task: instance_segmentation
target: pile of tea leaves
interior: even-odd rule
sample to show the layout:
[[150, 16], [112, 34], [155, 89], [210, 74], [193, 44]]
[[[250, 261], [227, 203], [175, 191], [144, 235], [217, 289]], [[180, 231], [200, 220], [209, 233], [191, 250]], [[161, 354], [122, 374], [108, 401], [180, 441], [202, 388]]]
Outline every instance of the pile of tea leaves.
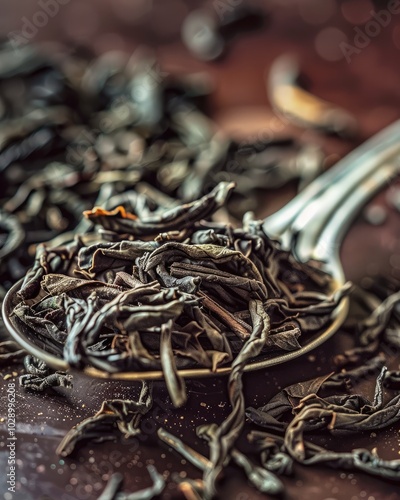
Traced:
[[98, 238], [93, 243], [85, 243], [85, 235], [77, 234], [72, 242], [58, 247], [38, 245], [34, 265], [28, 272], [17, 294], [20, 300], [13, 312], [14, 320], [32, 329], [40, 340], [52, 346], [53, 352], [65, 359], [71, 367], [81, 369], [88, 365], [110, 373], [132, 371], [162, 370], [173, 402], [178, 407], [186, 401], [185, 384], [178, 371], [187, 368], [205, 368], [214, 373], [220, 366], [233, 365], [246, 351], [246, 361], [275, 351], [294, 351], [332, 322], [332, 313], [348, 290], [348, 285], [333, 291], [332, 278], [320, 269], [320, 263], [299, 263], [290, 252], [282, 250], [278, 243], [268, 238], [262, 230], [262, 222], [253, 220], [248, 213], [241, 228], [206, 220], [223, 205], [235, 185], [221, 182], [211, 193], [194, 202], [169, 208], [158, 207], [151, 209], [145, 196], [126, 191], [123, 197], [131, 199], [131, 211], [127, 211], [127, 205], [120, 205], [110, 211], [97, 207], [83, 213], [85, 217], [96, 222], [99, 228]]
[[[399, 378], [397, 372], [387, 371], [385, 355], [381, 351], [382, 342], [400, 348], [398, 337], [400, 296], [395, 287], [358, 327], [359, 346], [339, 356], [336, 363], [342, 369], [286, 388], [259, 409], [248, 408], [241, 379], [247, 364], [273, 352], [299, 349], [302, 341], [330, 324], [333, 311], [349, 290], [348, 284], [332, 293], [332, 278], [324, 272], [318, 262], [301, 263], [262, 232], [262, 223], [247, 214], [240, 228], [209, 219], [222, 207], [235, 185], [222, 182], [207, 195], [193, 202], [168, 208], [159, 206], [150, 210], [148, 200], [133, 195], [129, 212], [123, 204], [110, 211], [97, 206], [83, 215], [96, 222], [97, 233], [77, 235], [69, 244], [58, 247], [38, 246], [35, 263], [26, 276], [18, 293], [20, 300], [14, 311], [15, 319], [32, 329], [74, 368], [93, 367], [111, 373], [161, 371], [173, 404], [180, 407], [186, 403], [186, 388], [180, 369], [205, 368], [212, 372], [229, 365], [228, 391], [231, 410], [225, 421], [198, 426], [197, 435], [209, 443], [210, 457], [203, 456], [160, 426], [158, 437], [203, 471], [203, 480], [184, 480], [178, 485], [187, 498], [211, 498], [216, 495], [218, 482], [227, 464], [232, 461], [245, 471], [251, 483], [263, 493], [282, 494], [283, 484], [278, 476], [292, 473], [295, 461], [306, 465], [323, 464], [344, 469], [358, 469], [373, 475], [400, 480], [398, 460], [384, 460], [366, 449], [343, 452], [331, 451], [306, 440], [306, 432], [356, 433], [384, 428], [400, 420], [400, 400], [398, 394], [386, 402], [383, 391], [384, 383], [394, 386]], [[97, 442], [114, 437], [116, 427], [127, 438], [140, 434], [140, 423], [152, 406], [152, 385], [144, 382], [139, 400], [106, 400], [99, 412], [71, 429], [58, 446], [57, 453], [64, 457], [76, 452], [82, 442], [95, 437]], [[255, 425], [247, 437], [260, 454], [260, 466], [235, 447], [245, 425], [246, 416]], [[373, 401], [367, 395], [352, 393], [353, 386], [374, 373], [378, 374]], [[113, 475], [102, 498], [125, 498], [120, 491], [122, 479]], [[150, 492], [152, 496], [161, 487], [160, 476], [151, 469], [154, 484]], [[66, 375], [59, 372], [53, 385], [67, 385]], [[27, 378], [25, 388], [37, 387], [38, 381]], [[369, 306], [375, 301], [360, 293], [360, 298]]]
[[[263, 232], [262, 223], [252, 213], [257, 192], [263, 188], [274, 188], [294, 178], [309, 182], [310, 171], [317, 173], [324, 160], [320, 153], [310, 159], [310, 148], [289, 137], [272, 137], [242, 144], [220, 132], [207, 115], [208, 80], [202, 76], [175, 78], [163, 73], [152, 56], [105, 55], [94, 59], [80, 52], [45, 56], [30, 46], [19, 47], [17, 54], [6, 42], [0, 46], [0, 171], [5, 182], [0, 183], [0, 299], [12, 284], [22, 279], [11, 321], [33, 333], [39, 344], [78, 371], [93, 368], [105, 374], [160, 372], [175, 407], [186, 405], [187, 393], [182, 372], [205, 370], [212, 375], [225, 368], [229, 371], [227, 386], [231, 410], [226, 420], [197, 427], [197, 435], [209, 443], [209, 457], [200, 454], [161, 427], [157, 436], [202, 470], [202, 480], [181, 479], [178, 486], [187, 499], [214, 498], [225, 468], [230, 462], [243, 469], [253, 486], [266, 494], [281, 494], [284, 486], [278, 475], [291, 473], [295, 462], [357, 469], [391, 479], [400, 479], [399, 461], [385, 461], [370, 451], [331, 452], [306, 441], [305, 432], [360, 432], [388, 426], [400, 418], [398, 395], [385, 402], [382, 387], [385, 382], [396, 391], [400, 378], [398, 372], [384, 368], [386, 357], [380, 354], [382, 343], [398, 345], [398, 286], [385, 283], [377, 301], [367, 301], [369, 316], [355, 328], [359, 345], [337, 361], [346, 369], [290, 386], [259, 408], [248, 407], [242, 384], [243, 372], [250, 363], [300, 349], [332, 323], [335, 309], [350, 291], [348, 284], [338, 289], [320, 262], [301, 263]], [[144, 380], [138, 400], [116, 399], [104, 401], [99, 411], [70, 430], [55, 451], [64, 458], [77, 452], [83, 441], [100, 442], [121, 433], [128, 439], [137, 435], [153, 404], [153, 384]], [[25, 374], [20, 378], [21, 387], [39, 392], [59, 386], [72, 389], [73, 381], [70, 373], [56, 372], [31, 355], [24, 357]], [[100, 499], [147, 499], [162, 493], [166, 481], [153, 466], [147, 467], [154, 486], [136, 493], [122, 493], [122, 475], [113, 474]], [[19, 363], [26, 353], [8, 338], [0, 343], [0, 359], [2, 364]], [[236, 447], [247, 417], [252, 429], [249, 438], [260, 456], [257, 463]], [[378, 374], [373, 402], [365, 395], [351, 393], [352, 383], [372, 374]], [[307, 155], [307, 175], [301, 168]], [[373, 313], [371, 303], [379, 306]]]

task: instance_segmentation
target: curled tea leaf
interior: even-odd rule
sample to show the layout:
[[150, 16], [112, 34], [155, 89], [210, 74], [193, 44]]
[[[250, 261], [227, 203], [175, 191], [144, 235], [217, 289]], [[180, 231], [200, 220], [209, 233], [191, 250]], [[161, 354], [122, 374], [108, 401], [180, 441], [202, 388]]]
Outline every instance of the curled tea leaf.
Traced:
[[139, 425], [142, 418], [151, 408], [152, 404], [152, 387], [143, 381], [141, 392], [138, 401], [128, 400], [112, 400], [104, 401], [99, 411], [93, 416], [87, 418], [75, 426], [67, 433], [59, 444], [56, 451], [57, 454], [64, 457], [71, 454], [82, 440], [92, 440], [95, 442], [101, 442], [115, 439], [114, 427], [116, 427], [124, 434], [125, 438], [137, 435], [140, 431]]

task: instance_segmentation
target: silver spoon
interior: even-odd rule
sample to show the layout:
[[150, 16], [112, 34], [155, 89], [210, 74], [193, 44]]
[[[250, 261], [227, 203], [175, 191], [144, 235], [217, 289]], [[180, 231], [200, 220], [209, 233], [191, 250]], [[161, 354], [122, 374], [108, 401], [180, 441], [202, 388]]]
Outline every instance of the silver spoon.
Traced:
[[[289, 248], [293, 240], [293, 235], [307, 228], [307, 235], [315, 231], [317, 235], [321, 221], [315, 222], [317, 227], [313, 228], [313, 218], [317, 208], [313, 203], [321, 195], [326, 194], [326, 202], [330, 204], [331, 210], [323, 211], [326, 217], [330, 216], [344, 197], [348, 195], [363, 180], [383, 164], [394, 160], [400, 154], [400, 119], [381, 131], [355, 149], [307, 186], [304, 190], [278, 211], [265, 219], [263, 229], [269, 236], [279, 238], [285, 248]], [[337, 186], [336, 192], [327, 197], [327, 192], [333, 185]], [[297, 216], [303, 212], [302, 218]], [[307, 208], [307, 213], [302, 211]]]
[[[309, 240], [297, 239], [296, 251], [304, 255], [309, 252], [308, 258], [318, 258], [324, 260], [326, 270], [332, 274], [333, 278], [332, 294], [344, 284], [343, 272], [338, 255], [338, 251], [342, 239], [355, 215], [372, 195], [387, 182], [389, 178], [398, 173], [399, 163], [391, 162], [382, 166], [377, 163], [371, 173], [346, 197], [346, 192], [340, 191], [343, 195], [338, 197], [338, 187], [342, 182], [346, 183], [347, 175], [353, 179], [353, 171], [349, 170], [341, 175], [340, 183], [330, 185], [320, 192], [319, 196], [315, 195], [313, 202], [317, 211], [319, 224], [315, 224], [313, 235], [314, 246], [310, 249]], [[21, 285], [20, 281], [10, 289], [3, 302], [3, 316], [5, 324], [13, 337], [19, 344], [33, 355], [43, 360], [50, 366], [58, 370], [66, 371], [70, 368], [66, 362], [48, 351], [48, 345], [38, 346], [35, 333], [13, 322], [11, 314], [14, 307], [18, 301], [16, 294]], [[247, 365], [245, 370], [250, 371], [264, 368], [289, 361], [308, 352], [324, 342], [337, 331], [345, 319], [348, 311], [348, 301], [345, 297], [334, 311], [332, 323], [322, 332], [315, 337], [308, 340], [299, 350], [281, 355], [267, 355], [262, 358]], [[122, 372], [110, 374], [92, 367], [87, 367], [82, 371], [92, 377], [124, 380], [163, 379], [163, 371]], [[202, 368], [178, 370], [182, 377], [205, 377], [230, 373], [231, 367], [222, 367], [213, 372], [209, 369]], [[293, 226], [299, 225], [307, 210], [305, 206], [293, 220]], [[326, 202], [332, 197], [336, 204]], [[381, 157], [379, 155], [374, 158], [379, 161]], [[268, 224], [268, 218], [263, 226]], [[303, 228], [304, 233], [308, 228]]]

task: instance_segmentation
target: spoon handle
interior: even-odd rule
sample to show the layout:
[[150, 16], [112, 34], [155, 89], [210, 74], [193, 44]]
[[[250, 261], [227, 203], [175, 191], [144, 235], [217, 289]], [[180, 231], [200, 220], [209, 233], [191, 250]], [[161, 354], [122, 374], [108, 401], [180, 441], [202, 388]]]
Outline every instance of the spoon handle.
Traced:
[[[340, 281], [344, 281], [343, 271], [339, 253], [342, 241], [353, 221], [362, 208], [374, 194], [378, 192], [397, 175], [400, 173], [400, 157], [397, 162], [383, 165], [368, 178], [364, 180], [338, 208], [327, 224], [323, 229], [313, 250], [309, 257], [324, 261], [327, 265], [328, 271], [332, 273], [334, 277]], [[308, 249], [300, 249], [303, 255]]]
[[366, 177], [376, 170], [382, 163], [386, 162], [400, 150], [400, 119], [381, 131], [355, 149], [333, 167], [316, 179], [291, 201], [276, 213], [266, 218], [263, 226], [264, 230], [269, 236], [281, 238], [286, 246], [290, 245], [291, 239], [291, 226], [301, 212], [315, 199], [326, 193], [333, 185], [338, 186], [338, 193], [342, 189], [350, 192]]
[[[367, 186], [372, 178], [382, 179], [382, 183], [389, 180], [385, 177], [386, 170], [382, 170], [383, 165], [388, 165], [388, 168], [396, 169], [399, 162], [400, 152], [399, 148], [393, 146], [385, 153], [385, 158], [381, 157], [383, 161], [376, 164], [375, 168], [365, 175], [356, 183], [354, 183], [355, 177], [348, 175], [349, 179], [344, 178], [340, 181], [332, 185], [324, 192], [310, 203], [297, 217], [294, 221], [290, 230], [290, 234], [291, 240], [296, 242], [295, 252], [300, 260], [307, 260], [317, 244], [321, 232], [342, 205], [346, 203], [349, 197], [353, 197], [354, 192], [366, 181]], [[362, 169], [358, 169], [360, 173]]]

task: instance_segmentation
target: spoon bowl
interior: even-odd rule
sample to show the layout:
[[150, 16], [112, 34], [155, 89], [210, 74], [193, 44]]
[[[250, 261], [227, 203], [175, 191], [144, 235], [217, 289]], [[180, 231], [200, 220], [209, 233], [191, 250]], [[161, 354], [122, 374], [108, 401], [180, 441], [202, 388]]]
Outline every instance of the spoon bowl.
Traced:
[[[9, 332], [16, 342], [34, 356], [42, 360], [50, 367], [59, 371], [67, 371], [71, 368], [63, 358], [63, 346], [38, 335], [33, 329], [29, 328], [11, 312], [19, 301], [17, 293], [23, 283], [21, 279], [9, 290], [3, 302], [2, 310], [3, 320]], [[348, 309], [348, 299], [345, 297], [334, 311], [334, 317], [332, 323], [323, 332], [308, 336], [303, 342], [301, 349], [283, 354], [269, 353], [260, 356], [255, 360], [245, 366], [244, 371], [254, 371], [290, 361], [314, 349], [333, 335], [343, 323], [347, 315]], [[110, 373], [88, 366], [82, 370], [84, 374], [97, 378], [120, 380], [162, 380], [164, 376], [161, 370], [135, 372], [126, 372]], [[230, 374], [231, 366], [217, 368], [215, 371], [206, 368], [178, 369], [179, 375], [185, 378], [197, 378]], [[338, 289], [340, 285], [333, 282], [333, 290]]]
[[[291, 249], [297, 258], [303, 261], [316, 258], [324, 262], [325, 269], [332, 277], [331, 294], [344, 286], [344, 275], [339, 256], [340, 244], [354, 217], [372, 195], [380, 189], [395, 175], [399, 172], [400, 142], [400, 121], [391, 125], [351, 153], [323, 176], [312, 183], [292, 201], [278, 212], [265, 220], [263, 226], [264, 231], [272, 237], [280, 239], [282, 246]], [[71, 368], [63, 358], [63, 345], [40, 335], [20, 321], [12, 312], [19, 300], [17, 293], [22, 284], [22, 279], [9, 290], [3, 302], [2, 311], [4, 322], [11, 335], [23, 348], [55, 370], [66, 371]], [[331, 337], [342, 325], [347, 315], [349, 305], [348, 298], [344, 297], [333, 311], [331, 323], [323, 330], [299, 339], [301, 348], [284, 354], [275, 352], [263, 353], [246, 365], [244, 371], [254, 371], [290, 361], [311, 351]], [[92, 377], [120, 380], [155, 380], [165, 378], [161, 370], [110, 373], [90, 366], [83, 368], [84, 373]], [[178, 370], [179, 375], [186, 378], [195, 378], [229, 374], [232, 366], [224, 366], [213, 371], [208, 368], [187, 368]]]

